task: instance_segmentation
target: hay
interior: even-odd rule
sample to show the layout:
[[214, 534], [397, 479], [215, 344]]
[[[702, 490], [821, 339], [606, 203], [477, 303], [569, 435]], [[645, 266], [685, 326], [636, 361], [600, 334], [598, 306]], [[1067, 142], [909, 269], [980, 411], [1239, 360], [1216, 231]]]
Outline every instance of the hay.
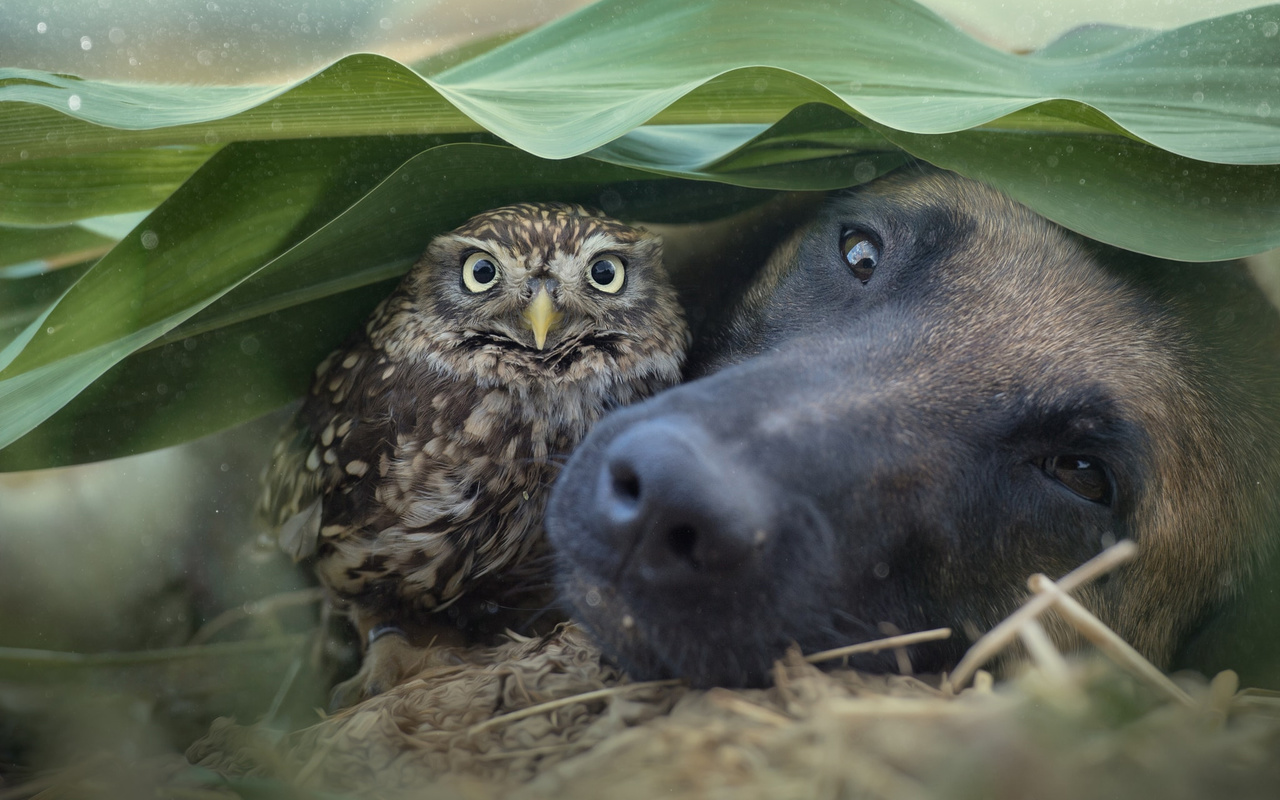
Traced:
[[[514, 638], [497, 648], [450, 651], [452, 663], [430, 668], [395, 689], [284, 737], [265, 728], [221, 720], [187, 752], [189, 760], [229, 778], [275, 781], [302, 792], [335, 792], [357, 797], [557, 798], [848, 797], [886, 798], [1273, 797], [1280, 786], [1280, 695], [1238, 688], [1234, 673], [1175, 682], [1154, 668], [1067, 596], [1064, 589], [1077, 587], [1131, 556], [1121, 547], [1056, 583], [1037, 575], [1031, 582], [1037, 594], [1015, 617], [1018, 624], [998, 626], [972, 649], [978, 652], [950, 682], [945, 676], [872, 675], [842, 668], [822, 672], [813, 662], [843, 655], [790, 652], [774, 666], [774, 686], [761, 690], [690, 690], [673, 681], [632, 683], [611, 666], [579, 628], [567, 624], [543, 639]], [[1052, 609], [1102, 643], [1111, 659], [1067, 659], [1053, 647], [1036, 618]], [[1033, 658], [1022, 674], [998, 685], [976, 666], [1019, 638]], [[901, 648], [945, 634], [927, 631], [856, 647]]]
[[549, 767], [625, 729], [668, 712], [683, 692], [675, 682], [629, 684], [617, 670], [602, 661], [600, 654], [577, 627], [563, 626], [550, 636], [533, 639], [514, 636], [502, 647], [451, 650], [454, 663], [432, 667], [398, 686], [275, 743], [269, 731], [260, 727], [243, 728], [222, 720], [187, 752], [192, 762], [228, 775], [281, 778], [301, 786], [366, 793], [427, 784], [443, 775], [466, 776], [505, 785], [525, 782]]
[[794, 650], [775, 666], [775, 685], [769, 689], [690, 691], [675, 684], [629, 684], [607, 665], [580, 630], [569, 625], [543, 640], [514, 641], [464, 665], [425, 673], [387, 693], [282, 739], [259, 727], [220, 722], [187, 753], [193, 762], [227, 775], [281, 780], [290, 786], [367, 797], [567, 798], [736, 797], [1119, 797], [1158, 793], [1163, 797], [1271, 797], [1280, 780], [1280, 701], [1253, 692], [1235, 696], [1229, 679], [1183, 683], [1192, 705], [1172, 702], [1102, 660], [1069, 662], [1064, 683], [1035, 668], [993, 689], [988, 678], [955, 695], [940, 688], [938, 678], [864, 674], [845, 668], [823, 673]]

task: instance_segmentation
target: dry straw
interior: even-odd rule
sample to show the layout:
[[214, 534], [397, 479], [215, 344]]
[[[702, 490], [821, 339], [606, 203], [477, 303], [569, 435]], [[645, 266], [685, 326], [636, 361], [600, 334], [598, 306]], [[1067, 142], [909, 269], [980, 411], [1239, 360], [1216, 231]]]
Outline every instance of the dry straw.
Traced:
[[[512, 640], [498, 648], [458, 651], [459, 664], [428, 670], [388, 692], [284, 738], [266, 728], [221, 721], [187, 752], [191, 761], [227, 775], [277, 782], [289, 796], [316, 797], [315, 791], [355, 797], [534, 798], [600, 798], [804, 797], [937, 798], [964, 796], [1106, 797], [1155, 796], [1273, 797], [1280, 780], [1280, 694], [1239, 689], [1234, 673], [1224, 672], [1208, 683], [1176, 685], [1068, 595], [1133, 557], [1136, 548], [1124, 541], [1055, 582], [1039, 574], [1030, 579], [1031, 596], [1022, 607], [976, 642], [951, 676], [884, 675], [817, 666], [862, 653], [895, 650], [903, 664], [907, 648], [950, 637], [948, 629], [905, 634], [804, 656], [794, 649], [776, 664], [769, 689], [693, 691], [674, 681], [630, 683], [577, 627], [562, 627], [549, 637]], [[1045, 629], [1047, 613], [1077, 631], [1109, 660], [1065, 657]], [[1029, 666], [998, 685], [981, 666], [1020, 644]]]

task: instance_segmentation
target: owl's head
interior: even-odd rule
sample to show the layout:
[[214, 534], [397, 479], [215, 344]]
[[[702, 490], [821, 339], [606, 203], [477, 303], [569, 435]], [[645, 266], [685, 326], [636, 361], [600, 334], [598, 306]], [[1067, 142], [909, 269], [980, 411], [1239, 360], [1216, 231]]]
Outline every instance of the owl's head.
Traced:
[[624, 224], [585, 207], [561, 203], [524, 203], [496, 208], [473, 217], [457, 229], [436, 238], [410, 276], [407, 287], [420, 307], [429, 308], [438, 320], [465, 335], [547, 352], [602, 334], [643, 330], [676, 302], [662, 266], [661, 240], [656, 235]]

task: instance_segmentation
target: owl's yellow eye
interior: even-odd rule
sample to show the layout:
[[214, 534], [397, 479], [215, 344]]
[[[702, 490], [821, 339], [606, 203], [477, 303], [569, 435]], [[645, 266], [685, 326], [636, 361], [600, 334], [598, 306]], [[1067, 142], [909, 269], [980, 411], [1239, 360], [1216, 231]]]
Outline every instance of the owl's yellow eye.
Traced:
[[472, 254], [466, 258], [462, 266], [462, 279], [466, 288], [473, 293], [480, 293], [488, 290], [496, 284], [499, 276], [499, 272], [496, 262], [490, 254], [481, 251]]
[[610, 294], [616, 293], [622, 288], [625, 278], [625, 270], [622, 262], [617, 256], [605, 255], [596, 258], [588, 269], [587, 274], [589, 283], [598, 290]]

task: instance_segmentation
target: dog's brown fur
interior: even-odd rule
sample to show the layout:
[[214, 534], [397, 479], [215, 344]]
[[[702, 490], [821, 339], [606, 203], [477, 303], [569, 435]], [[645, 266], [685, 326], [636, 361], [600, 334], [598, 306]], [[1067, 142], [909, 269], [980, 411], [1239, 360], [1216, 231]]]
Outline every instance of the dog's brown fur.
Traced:
[[[1024, 579], [1033, 572], [1065, 573], [1113, 539], [1132, 538], [1141, 546], [1140, 560], [1086, 594], [1084, 601], [1148, 657], [1167, 666], [1195, 628], [1238, 593], [1273, 550], [1280, 481], [1280, 345], [1276, 314], [1237, 265], [1187, 265], [1142, 258], [1079, 238], [983, 185], [943, 172], [910, 168], [836, 199], [776, 252], [700, 359], [707, 376], [607, 419], [585, 442], [559, 482], [547, 523], [562, 564], [562, 591], [570, 606], [625, 664], [642, 675], [682, 674], [699, 683], [759, 683], [770, 660], [792, 639], [810, 650], [874, 636], [879, 622], [906, 629], [951, 625], [973, 636], [994, 624], [1025, 595]], [[1074, 495], [1037, 465], [1070, 453], [1105, 464], [1114, 495], [1108, 507]], [[864, 286], [840, 259], [839, 238], [851, 229], [866, 233], [879, 245], [880, 261]], [[686, 479], [710, 485], [700, 496], [666, 501], [644, 495], [684, 459], [699, 463]], [[638, 509], [620, 510], [609, 486], [623, 468], [636, 472]], [[919, 667], [944, 668], [963, 650], [961, 641], [923, 653]], [[662, 454], [663, 440], [682, 452], [678, 458]]]

